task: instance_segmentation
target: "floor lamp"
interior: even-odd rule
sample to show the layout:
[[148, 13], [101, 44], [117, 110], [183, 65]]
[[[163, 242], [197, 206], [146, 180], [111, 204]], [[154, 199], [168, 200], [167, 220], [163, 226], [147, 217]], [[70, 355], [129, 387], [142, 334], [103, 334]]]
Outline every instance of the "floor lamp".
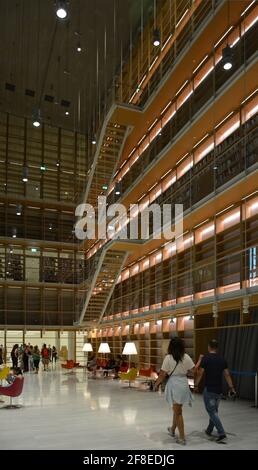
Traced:
[[129, 357], [129, 371], [130, 369], [130, 356], [133, 355], [138, 355], [137, 350], [134, 342], [126, 342], [126, 343], [123, 350], [122, 354], [124, 355], [128, 355]]
[[[129, 363], [128, 374], [130, 374], [130, 356], [133, 355], [137, 355], [137, 350], [134, 342], [126, 342], [126, 343], [123, 350], [122, 354], [124, 355], [128, 355], [129, 357]], [[128, 377], [129, 385], [129, 389], [131, 386], [130, 377], [129, 379]]]
[[84, 344], [83, 347], [83, 352], [86, 353], [86, 366], [87, 368], [88, 358], [88, 352], [92, 352], [93, 350], [91, 343], [88, 342]]
[[101, 342], [98, 350], [98, 353], [109, 354], [111, 352], [110, 349], [109, 344], [107, 343]]
[[[106, 354], [110, 354], [111, 351], [110, 350], [109, 344], [104, 342], [101, 342], [98, 350], [98, 353]], [[102, 369], [106, 370], [106, 364], [103, 368], [103, 362], [102, 364]], [[106, 377], [108, 374], [108, 373], [109, 372], [104, 372], [104, 377], [106, 373]]]

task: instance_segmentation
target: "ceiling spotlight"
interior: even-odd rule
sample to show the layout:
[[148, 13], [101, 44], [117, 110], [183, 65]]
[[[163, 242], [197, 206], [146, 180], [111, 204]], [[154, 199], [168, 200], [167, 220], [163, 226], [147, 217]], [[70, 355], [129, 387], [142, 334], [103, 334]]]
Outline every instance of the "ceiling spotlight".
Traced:
[[69, 111], [66, 111], [65, 114], [67, 116], [69, 116], [70, 112], [69, 114]]
[[52, 230], [53, 228], [52, 224], [49, 224], [49, 230]]
[[38, 252], [37, 251], [37, 248], [31, 248], [31, 252], [34, 253]]
[[39, 189], [38, 185], [37, 187], [36, 185], [35, 190], [38, 191]]
[[224, 70], [229, 70], [231, 69], [233, 65], [232, 56], [232, 51], [230, 46], [228, 44], [222, 51], [222, 56], [223, 66]]
[[92, 139], [92, 144], [95, 145], [96, 145], [97, 141], [96, 143], [96, 138], [94, 135]]
[[77, 44], [77, 52], [81, 52], [82, 50], [82, 48], [80, 42]]
[[60, 166], [60, 162], [57, 162], [56, 165], [58, 168]]
[[107, 190], [108, 188], [107, 184], [103, 184], [105, 185], [102, 185], [102, 188], [103, 190]]
[[157, 47], [160, 45], [160, 33], [159, 29], [154, 29], [153, 34], [153, 44], [156, 48]]
[[32, 122], [34, 127], [39, 128], [41, 125], [41, 121], [40, 110], [36, 110], [33, 115], [32, 120], [33, 118], [33, 122]]
[[14, 253], [13, 252], [13, 248], [11, 246], [9, 250], [10, 254]]
[[115, 195], [120, 195], [121, 194], [120, 183], [118, 183], [120, 182], [116, 183], [115, 188]]
[[42, 171], [45, 171], [46, 169], [46, 167], [44, 163], [42, 163], [40, 167], [41, 172]]
[[12, 238], [16, 238], [17, 236], [17, 230], [18, 229], [14, 228], [12, 230]]
[[22, 181], [24, 182], [28, 182], [29, 169], [25, 164], [22, 169]]
[[56, 4], [56, 16], [60, 19], [66, 19], [68, 15], [67, 6], [66, 1], [64, 0], [58, 0]]
[[22, 206], [21, 205], [17, 205], [16, 210], [16, 215], [19, 216], [22, 214]]

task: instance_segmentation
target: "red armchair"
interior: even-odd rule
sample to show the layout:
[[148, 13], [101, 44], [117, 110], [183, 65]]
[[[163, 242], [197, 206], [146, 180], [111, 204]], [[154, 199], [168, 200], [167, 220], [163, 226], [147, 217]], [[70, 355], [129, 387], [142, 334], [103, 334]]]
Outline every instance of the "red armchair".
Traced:
[[10, 404], [4, 407], [5, 408], [18, 408], [21, 406], [17, 405], [13, 405], [12, 403], [12, 399], [13, 397], [17, 397], [22, 394], [24, 382], [24, 377], [19, 378], [18, 376], [11, 385], [6, 387], [0, 387], [0, 395], [9, 396], [10, 398]]
[[99, 359], [98, 357], [97, 362], [97, 367], [100, 368], [104, 368], [102, 369], [106, 368], [106, 367], [108, 363], [108, 359]]
[[140, 369], [139, 372], [139, 376], [148, 377], [152, 377], [153, 374], [156, 373], [155, 369], [152, 367], [151, 367], [147, 369]]
[[68, 369], [72, 369], [79, 366], [79, 363], [77, 363], [72, 360], [67, 360], [65, 364], [61, 364], [62, 368]]

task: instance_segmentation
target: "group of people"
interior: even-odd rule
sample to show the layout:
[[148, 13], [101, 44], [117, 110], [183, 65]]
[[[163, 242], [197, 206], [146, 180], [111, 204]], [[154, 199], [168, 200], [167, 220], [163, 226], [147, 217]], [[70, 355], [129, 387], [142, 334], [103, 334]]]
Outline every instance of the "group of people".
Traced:
[[[121, 367], [125, 366], [126, 364], [123, 359], [122, 355], [117, 355], [116, 360], [112, 354], [105, 365], [104, 373], [104, 377], [108, 377], [108, 371], [110, 370], [114, 372], [113, 380], [114, 379], [119, 379], [119, 375], [118, 373]], [[96, 372], [98, 368], [97, 359], [97, 357], [93, 354], [87, 364], [87, 369], [93, 373], [92, 377], [95, 378], [96, 376]]]
[[52, 347], [49, 345], [43, 344], [41, 351], [37, 345], [33, 346], [30, 343], [26, 344], [25, 343], [20, 345], [14, 344], [11, 351], [11, 355], [12, 367], [14, 368], [19, 366], [24, 372], [28, 372], [34, 370], [36, 374], [39, 370], [40, 359], [42, 360], [43, 370], [47, 370], [50, 362], [56, 363], [57, 357], [57, 350], [55, 346]]
[[[182, 413], [183, 405], [188, 402], [191, 405], [193, 397], [187, 381], [190, 373], [194, 378], [194, 392], [198, 392], [200, 381], [204, 382], [203, 398], [206, 410], [209, 416], [209, 422], [205, 432], [208, 437], [212, 437], [212, 433], [215, 427], [218, 434], [216, 439], [218, 443], [226, 440], [226, 433], [218, 414], [219, 403], [222, 395], [223, 376], [227, 383], [231, 394], [236, 394], [230, 373], [225, 359], [218, 354], [218, 343], [215, 339], [208, 342], [208, 354], [200, 356], [197, 364], [195, 365], [190, 356], [185, 353], [184, 341], [178, 337], [174, 337], [170, 342], [168, 349], [168, 353], [165, 357], [158, 378], [155, 383], [154, 390], [158, 390], [160, 385], [166, 381], [165, 392], [165, 396], [168, 403], [172, 408], [173, 412], [173, 417], [172, 424], [168, 429], [169, 434], [176, 439], [179, 444], [186, 444], [183, 415]], [[12, 347], [11, 356], [13, 368], [7, 381], [12, 384], [12, 378], [33, 369], [38, 374], [40, 360], [42, 360], [43, 370], [48, 370], [49, 361], [57, 362], [57, 351], [55, 346], [51, 347], [43, 344], [41, 352], [37, 345], [23, 344], [20, 346], [16, 344]], [[108, 360], [105, 366], [104, 373], [107, 377], [109, 369], [114, 372], [114, 379], [119, 378], [119, 370], [125, 364], [122, 356], [118, 355], [116, 360], [112, 355]], [[93, 354], [87, 364], [87, 369], [93, 373], [93, 378], [96, 378], [96, 372], [98, 368], [97, 357]], [[0, 347], [0, 364], [3, 363], [3, 348]], [[180, 434], [176, 437], [176, 430]]]
[[[208, 354], [201, 356], [196, 366], [189, 355], [185, 353], [185, 348], [183, 340], [177, 337], [171, 340], [168, 349], [168, 353], [164, 359], [159, 376], [153, 389], [158, 390], [159, 386], [166, 380], [165, 395], [168, 404], [172, 406], [173, 412], [172, 426], [167, 428], [169, 433], [180, 444], [185, 445], [186, 443], [182, 410], [184, 404], [188, 402], [191, 406], [192, 398], [192, 394], [188, 384], [188, 377], [189, 373], [194, 375], [195, 379], [194, 386], [194, 391], [198, 393], [198, 388], [202, 379], [204, 379], [204, 390], [203, 395], [205, 407], [209, 417], [209, 422], [205, 432], [208, 437], [212, 437], [212, 433], [215, 427], [218, 433], [217, 442], [224, 442], [226, 439], [226, 433], [218, 414], [219, 404], [222, 392], [223, 375], [227, 383], [231, 394], [236, 393], [228, 368], [226, 360], [218, 354], [218, 342], [212, 339], [208, 344]], [[178, 428], [179, 436], [175, 435]]]

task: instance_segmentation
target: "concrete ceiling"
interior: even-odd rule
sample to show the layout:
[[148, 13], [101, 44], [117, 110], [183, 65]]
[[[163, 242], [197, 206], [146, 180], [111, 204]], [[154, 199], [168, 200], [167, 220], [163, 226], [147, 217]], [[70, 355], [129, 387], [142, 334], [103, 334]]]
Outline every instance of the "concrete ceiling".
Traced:
[[[55, 14], [55, 4], [53, 0], [0, 0], [0, 110], [13, 112], [18, 115], [30, 117], [34, 109], [40, 107], [43, 119], [51, 125], [55, 125], [70, 129], [77, 129], [90, 134], [96, 119], [96, 114], [109, 96], [113, 77], [119, 70], [121, 59], [125, 60], [131, 44], [137, 39], [141, 23], [145, 24], [148, 18], [152, 15], [153, 0], [70, 0], [68, 21], [57, 20]], [[79, 53], [76, 49], [79, 41], [83, 50]], [[65, 116], [67, 109], [70, 114]]]

